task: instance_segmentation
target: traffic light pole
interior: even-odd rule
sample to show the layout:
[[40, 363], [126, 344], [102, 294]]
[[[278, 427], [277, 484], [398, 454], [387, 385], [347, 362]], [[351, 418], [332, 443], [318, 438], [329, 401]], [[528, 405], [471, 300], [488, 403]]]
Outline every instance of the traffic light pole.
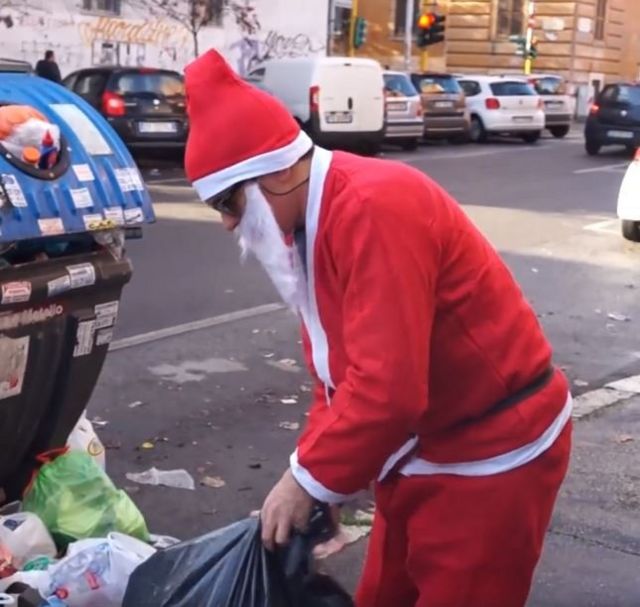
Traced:
[[415, 0], [407, 0], [406, 4], [405, 27], [405, 69], [407, 72], [411, 71], [413, 50], [413, 34], [414, 26], [415, 4]]
[[355, 56], [355, 46], [354, 42], [355, 38], [355, 34], [356, 20], [358, 16], [358, 0], [352, 0], [352, 4], [350, 24], [349, 37], [349, 56]]

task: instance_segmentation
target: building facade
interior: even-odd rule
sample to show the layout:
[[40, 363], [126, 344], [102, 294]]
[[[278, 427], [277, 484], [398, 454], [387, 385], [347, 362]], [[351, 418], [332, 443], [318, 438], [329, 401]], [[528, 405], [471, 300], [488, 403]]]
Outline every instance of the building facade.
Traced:
[[161, 0], [0, 0], [0, 57], [26, 60], [34, 64], [48, 48], [54, 50], [63, 76], [75, 69], [107, 64], [169, 68], [180, 70], [199, 53], [214, 47], [222, 52], [240, 73], [246, 73], [268, 58], [301, 56], [326, 53], [329, 0], [305, 0], [305, 11], [299, 11], [299, 0], [222, 0], [209, 2], [208, 24], [195, 33], [188, 23], [192, 0], [180, 0], [166, 4]]

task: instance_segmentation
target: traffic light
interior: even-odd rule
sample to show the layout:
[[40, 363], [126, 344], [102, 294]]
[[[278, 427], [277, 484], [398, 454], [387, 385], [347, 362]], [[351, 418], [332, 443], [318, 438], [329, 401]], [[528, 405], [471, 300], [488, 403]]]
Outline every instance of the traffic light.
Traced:
[[445, 25], [446, 17], [432, 12], [421, 14], [418, 20], [418, 31], [417, 44], [419, 48], [425, 48], [431, 45], [441, 42], [445, 39]]
[[354, 32], [354, 37], [353, 44], [354, 48], [359, 48], [365, 44], [367, 39], [367, 35], [368, 25], [367, 20], [362, 17], [357, 17], [355, 21]]
[[443, 15], [434, 14], [434, 22], [430, 29], [431, 44], [435, 44], [444, 41], [445, 37], [445, 25], [446, 17]]
[[527, 37], [515, 35], [509, 37], [509, 40], [517, 45], [516, 48], [515, 54], [526, 59], [535, 59], [538, 55], [538, 39], [535, 37], [532, 38], [529, 49], [527, 49]]
[[537, 58], [538, 54], [538, 49], [537, 47], [538, 43], [538, 39], [535, 37], [533, 37], [531, 43], [529, 51], [529, 58], [533, 59]]

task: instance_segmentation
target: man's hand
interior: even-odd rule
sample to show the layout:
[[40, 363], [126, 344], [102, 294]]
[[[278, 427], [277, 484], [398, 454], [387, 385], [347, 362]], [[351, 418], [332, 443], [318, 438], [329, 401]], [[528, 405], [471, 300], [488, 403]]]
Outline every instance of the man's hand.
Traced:
[[262, 539], [266, 549], [273, 550], [274, 546], [286, 544], [293, 529], [304, 530], [309, 520], [313, 504], [313, 498], [297, 483], [289, 468], [280, 480], [273, 488], [265, 500], [260, 514], [262, 525]]

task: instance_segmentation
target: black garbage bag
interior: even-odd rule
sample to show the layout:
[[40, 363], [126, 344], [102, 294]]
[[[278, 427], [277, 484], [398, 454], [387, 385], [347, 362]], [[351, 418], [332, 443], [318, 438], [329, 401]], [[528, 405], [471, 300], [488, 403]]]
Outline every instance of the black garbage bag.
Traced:
[[256, 519], [247, 519], [195, 539], [175, 545], [157, 553], [136, 569], [130, 578], [122, 607], [353, 607], [353, 600], [332, 578], [313, 572], [312, 549], [316, 544], [329, 538], [332, 533], [330, 518], [325, 510], [317, 508], [312, 516], [308, 532], [294, 535], [287, 547], [271, 552], [264, 549], [260, 538], [260, 522]]

